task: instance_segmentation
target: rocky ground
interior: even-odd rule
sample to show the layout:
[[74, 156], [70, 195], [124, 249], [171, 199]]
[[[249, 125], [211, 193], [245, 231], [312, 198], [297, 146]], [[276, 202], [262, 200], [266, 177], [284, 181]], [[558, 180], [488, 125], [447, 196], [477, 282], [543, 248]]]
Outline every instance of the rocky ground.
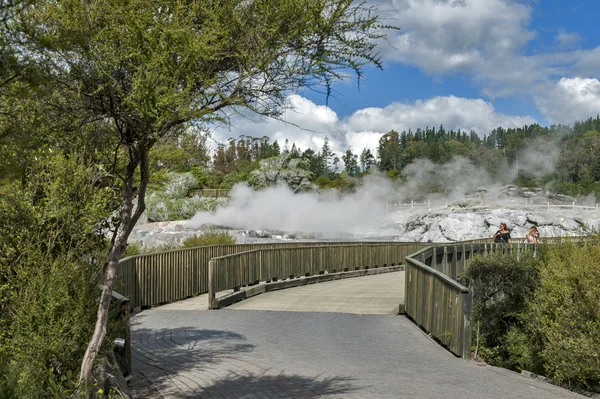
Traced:
[[321, 241], [325, 240], [348, 241], [370, 240], [377, 241], [438, 242], [449, 242], [490, 237], [496, 232], [501, 222], [507, 223], [512, 232], [512, 237], [524, 237], [531, 226], [537, 225], [542, 237], [588, 235], [600, 229], [600, 211], [594, 206], [583, 208], [575, 198], [550, 193], [539, 188], [531, 189], [524, 189], [513, 186], [506, 186], [492, 193], [481, 187], [476, 193], [458, 201], [431, 202], [431, 204], [387, 206], [388, 212], [381, 217], [366, 224], [357, 225], [350, 231], [334, 233], [265, 231], [230, 229], [225, 226], [203, 226], [199, 229], [189, 227], [187, 221], [164, 222], [143, 224], [136, 227], [129, 240], [143, 247], [153, 247], [166, 244], [180, 244], [187, 238], [205, 231], [211, 228], [227, 230], [236, 237], [238, 243], [255, 243], [289, 241]]

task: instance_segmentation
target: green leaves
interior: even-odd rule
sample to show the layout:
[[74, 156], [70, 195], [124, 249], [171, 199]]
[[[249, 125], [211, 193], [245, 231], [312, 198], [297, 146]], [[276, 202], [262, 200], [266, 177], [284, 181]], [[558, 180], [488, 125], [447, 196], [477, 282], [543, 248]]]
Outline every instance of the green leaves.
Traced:
[[587, 244], [582, 246], [572, 245], [562, 245], [549, 251], [548, 260], [541, 270], [541, 283], [531, 304], [529, 313], [531, 328], [539, 337], [542, 343], [541, 355], [547, 374], [559, 382], [588, 387], [598, 387], [600, 383], [600, 313], [600, 267], [597, 260], [600, 255], [600, 248], [596, 245]]
[[104, 264], [101, 260], [106, 254], [106, 243], [98, 228], [110, 209], [112, 193], [94, 185], [98, 177], [94, 168], [84, 166], [79, 158], [55, 153], [49, 159], [45, 158], [33, 165], [25, 185], [15, 184], [4, 187], [0, 200], [0, 262], [0, 359], [7, 357], [11, 360], [1, 365], [0, 390], [2, 385], [12, 387], [14, 397], [43, 398], [75, 385], [76, 381], [69, 377], [77, 372], [80, 358], [85, 350], [85, 343], [93, 331], [98, 278]]

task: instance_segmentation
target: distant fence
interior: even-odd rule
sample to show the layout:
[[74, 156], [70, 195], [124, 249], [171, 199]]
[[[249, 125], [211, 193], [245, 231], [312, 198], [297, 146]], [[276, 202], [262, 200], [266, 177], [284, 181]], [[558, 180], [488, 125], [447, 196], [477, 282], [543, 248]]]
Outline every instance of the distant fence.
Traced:
[[272, 248], [260, 249], [214, 258], [210, 261], [209, 270], [209, 308], [214, 308], [219, 306], [213, 306], [216, 292], [232, 289], [237, 290], [242, 286], [262, 281], [274, 281], [281, 279], [310, 276], [326, 272], [336, 272], [360, 270], [403, 264], [406, 256], [423, 247], [421, 243], [347, 243], [342, 245], [320, 246], [309, 246], [293, 248]]
[[194, 189], [196, 190], [191, 190], [188, 192], [188, 196], [191, 197], [195, 196], [204, 197], [221, 198], [225, 198], [229, 196], [229, 194], [230, 190], [226, 189]]
[[[245, 244], [208, 246], [141, 255], [122, 259], [117, 268], [117, 279], [114, 290], [129, 299], [132, 308], [148, 307], [179, 300], [209, 292], [208, 277], [208, 267], [210, 259], [234, 254], [262, 249], [292, 248], [297, 247], [352, 246], [364, 244], [382, 244], [408, 248], [401, 253], [409, 254], [430, 244], [425, 243], [355, 242], [295, 242], [287, 243]], [[314, 259], [294, 258], [285, 258], [282, 254], [281, 262], [296, 262], [305, 266]], [[330, 270], [333, 265], [326, 265], [328, 269], [320, 269], [315, 271]], [[404, 255], [396, 261], [403, 262]], [[305, 272], [312, 270], [309, 265]], [[371, 266], [368, 262], [361, 266]], [[277, 277], [284, 277], [279, 272]], [[232, 286], [226, 288], [236, 288]]]
[[[481, 208], [488, 208], [492, 205], [481, 204], [483, 205], [476, 205], [462, 206], [456, 202], [440, 201], [433, 201], [427, 200], [425, 201], [413, 201], [404, 203], [398, 202], [388, 202], [380, 203], [381, 208], [390, 211], [404, 209], [437, 209], [444, 208], [465, 209], [465, 210]], [[529, 200], [525, 200], [520, 202], [506, 202], [502, 204], [501, 208], [508, 209], [516, 209], [529, 208], [553, 211], [567, 210], [577, 210], [589, 212], [600, 212], [600, 209], [596, 203], [594, 206], [578, 205], [574, 201], [570, 204], [554, 204], [547, 202], [544, 204], [535, 204]]]

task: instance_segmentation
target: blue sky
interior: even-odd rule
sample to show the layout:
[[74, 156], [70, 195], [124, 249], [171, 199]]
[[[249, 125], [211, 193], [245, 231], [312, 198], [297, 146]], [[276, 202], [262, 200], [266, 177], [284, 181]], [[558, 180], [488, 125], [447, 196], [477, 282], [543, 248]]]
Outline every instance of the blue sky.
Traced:
[[305, 129], [301, 129], [280, 122], [263, 120], [235, 120], [233, 129], [215, 129], [215, 137], [219, 139], [246, 134], [257, 136], [266, 135], [283, 142], [286, 138], [305, 148], [319, 149], [325, 136], [329, 137], [335, 151], [342, 152], [349, 148], [356, 152], [366, 147], [374, 149], [381, 135], [393, 129], [398, 131], [442, 124], [447, 128], [473, 130], [481, 135], [498, 126], [514, 127], [537, 122], [546, 126], [555, 123], [569, 124], [600, 113], [600, 29], [597, 21], [600, 14], [600, 0], [367, 0], [381, 11], [385, 21], [400, 26], [400, 31], [390, 33], [387, 42], [381, 42], [378, 47], [384, 63], [384, 71], [369, 68], [358, 90], [356, 80], [335, 84], [335, 95], [326, 103], [325, 95], [306, 90], [290, 97], [290, 103], [296, 110], [285, 113], [284, 119]]

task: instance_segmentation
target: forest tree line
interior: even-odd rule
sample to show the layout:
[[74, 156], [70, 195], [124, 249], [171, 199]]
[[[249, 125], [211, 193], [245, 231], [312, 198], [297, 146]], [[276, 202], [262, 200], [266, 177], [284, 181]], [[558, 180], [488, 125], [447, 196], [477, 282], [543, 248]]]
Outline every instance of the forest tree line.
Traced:
[[573, 126], [557, 125], [546, 127], [535, 124], [514, 128], [497, 128], [482, 135], [473, 131], [447, 130], [442, 126], [397, 132], [393, 130], [381, 136], [376, 149], [365, 148], [358, 154], [349, 149], [341, 154], [333, 153], [327, 136], [321, 149], [316, 151], [311, 148], [302, 149], [294, 143], [273, 141], [268, 136], [256, 137], [243, 135], [218, 144], [212, 154], [206, 144], [208, 132], [187, 132], [177, 139], [167, 139], [159, 142], [153, 150], [152, 158], [154, 175], [151, 179], [159, 187], [167, 172], [192, 172], [198, 181], [198, 188], [212, 188], [231, 189], [237, 182], [252, 181], [252, 172], [260, 168], [260, 161], [282, 156], [297, 160], [298, 167], [306, 171], [308, 179], [321, 188], [353, 189], [361, 177], [376, 170], [386, 174], [392, 179], [403, 181], [405, 167], [419, 159], [427, 159], [438, 165], [446, 164], [456, 157], [462, 157], [471, 161], [475, 167], [485, 170], [495, 182], [533, 187], [544, 187], [562, 194], [581, 196], [600, 193], [600, 116], [577, 122]]

